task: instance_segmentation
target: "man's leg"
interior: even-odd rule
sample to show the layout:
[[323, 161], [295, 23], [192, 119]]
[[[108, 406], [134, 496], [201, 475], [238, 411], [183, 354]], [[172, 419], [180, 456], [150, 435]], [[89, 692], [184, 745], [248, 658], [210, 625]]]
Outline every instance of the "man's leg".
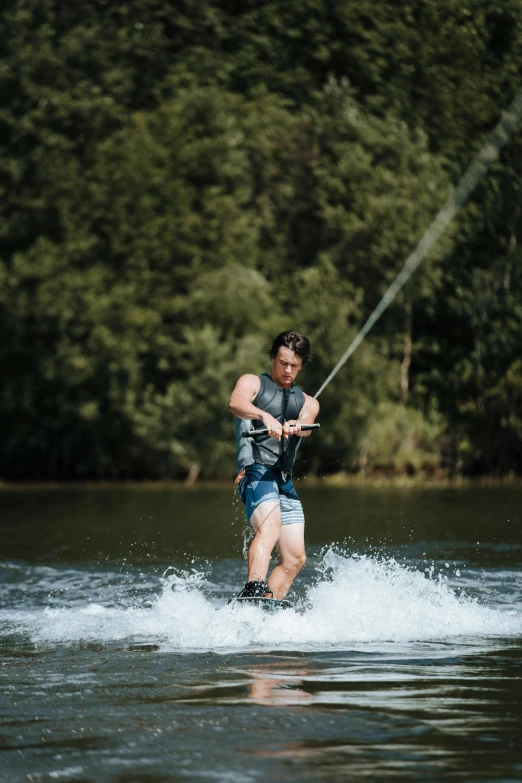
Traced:
[[275, 598], [280, 600], [284, 598], [289, 590], [297, 574], [306, 562], [304, 539], [304, 523], [299, 523], [282, 525], [280, 535], [277, 542], [281, 558], [280, 562], [272, 572], [269, 581], [269, 586]]
[[280, 537], [281, 527], [280, 502], [268, 500], [259, 504], [252, 514], [250, 520], [255, 536], [250, 546], [248, 556], [248, 581], [258, 580], [265, 581], [273, 548]]

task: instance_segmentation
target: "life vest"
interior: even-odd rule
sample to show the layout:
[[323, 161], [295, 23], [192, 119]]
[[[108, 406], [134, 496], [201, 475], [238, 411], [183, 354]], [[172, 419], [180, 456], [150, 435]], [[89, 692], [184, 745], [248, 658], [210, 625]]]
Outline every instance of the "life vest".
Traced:
[[[285, 473], [290, 474], [295, 460], [297, 451], [301, 442], [301, 437], [292, 435], [287, 439], [283, 438], [279, 441], [267, 435], [259, 435], [252, 438], [243, 438], [242, 433], [256, 429], [261, 429], [265, 426], [261, 420], [245, 420], [235, 416], [236, 442], [237, 451], [236, 466], [238, 474], [248, 465], [256, 463], [280, 470]], [[261, 374], [260, 379], [260, 390], [253, 401], [253, 405], [270, 414], [282, 424], [289, 420], [297, 420], [305, 402], [305, 396], [301, 389], [294, 384], [291, 389], [284, 389], [278, 386], [272, 379], [269, 374]]]

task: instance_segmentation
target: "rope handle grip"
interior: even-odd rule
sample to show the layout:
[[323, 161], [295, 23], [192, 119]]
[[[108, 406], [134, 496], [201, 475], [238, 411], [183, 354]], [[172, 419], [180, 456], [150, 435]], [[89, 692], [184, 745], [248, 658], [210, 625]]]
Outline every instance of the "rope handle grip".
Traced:
[[[268, 433], [268, 429], [264, 428], [265, 429], [260, 429], [242, 433], [242, 438], [251, 438], [257, 435], [263, 435]], [[301, 425], [301, 431], [305, 431], [314, 430], [320, 429], [320, 423], [316, 423], [314, 424], [305, 424]]]

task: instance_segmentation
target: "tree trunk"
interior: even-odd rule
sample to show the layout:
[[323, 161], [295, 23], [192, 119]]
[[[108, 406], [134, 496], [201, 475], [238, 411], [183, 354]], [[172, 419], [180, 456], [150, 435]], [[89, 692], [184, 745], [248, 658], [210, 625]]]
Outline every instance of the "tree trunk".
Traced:
[[200, 464], [195, 462], [190, 465], [189, 471], [187, 475], [185, 480], [185, 484], [189, 485], [193, 485], [197, 480], [199, 476], [201, 468]]
[[404, 343], [404, 353], [401, 365], [401, 398], [404, 403], [406, 403], [409, 389], [409, 373], [412, 357], [412, 304], [409, 300], [405, 305], [405, 320]]
[[505, 290], [510, 290], [512, 267], [512, 259], [511, 257], [516, 248], [517, 242], [517, 228], [520, 217], [521, 208], [519, 203], [516, 205], [511, 231], [510, 241], [506, 255], [506, 263], [504, 281], [504, 286]]

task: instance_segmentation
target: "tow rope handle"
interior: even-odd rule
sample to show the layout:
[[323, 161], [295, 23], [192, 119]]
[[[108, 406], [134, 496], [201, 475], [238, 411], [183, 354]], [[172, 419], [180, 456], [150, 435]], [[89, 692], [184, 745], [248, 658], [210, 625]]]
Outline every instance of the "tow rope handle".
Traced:
[[[260, 429], [242, 433], [242, 438], [251, 438], [257, 435], [262, 435], [268, 433], [268, 429]], [[301, 424], [301, 431], [318, 430], [322, 426], [318, 423], [313, 424]]]

